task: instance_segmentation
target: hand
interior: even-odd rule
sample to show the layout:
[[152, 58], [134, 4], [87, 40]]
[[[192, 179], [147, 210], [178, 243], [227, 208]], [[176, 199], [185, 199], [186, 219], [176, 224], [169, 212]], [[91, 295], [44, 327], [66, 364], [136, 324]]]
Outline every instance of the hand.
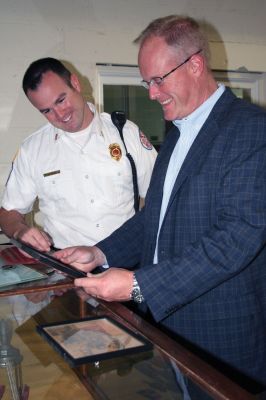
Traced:
[[34, 227], [29, 227], [25, 225], [23, 227], [15, 232], [14, 233], [14, 238], [19, 240], [34, 247], [35, 248], [41, 251], [47, 252], [50, 251], [50, 246], [52, 245], [52, 241], [49, 235], [43, 231], [40, 230]]
[[97, 298], [103, 299], [109, 302], [112, 301], [127, 301], [131, 299], [131, 293], [133, 285], [133, 272], [120, 268], [110, 268], [104, 272], [96, 275], [90, 274], [89, 273], [87, 278], [83, 278], [75, 279], [75, 286], [83, 288], [85, 292]]
[[83, 246], [74, 246], [76, 247], [71, 247], [61, 250], [57, 251], [53, 253], [53, 257], [58, 259], [67, 264], [70, 264], [83, 271], [88, 272], [92, 271], [93, 269], [106, 263], [106, 259], [105, 256], [101, 250], [95, 246], [91, 247]]

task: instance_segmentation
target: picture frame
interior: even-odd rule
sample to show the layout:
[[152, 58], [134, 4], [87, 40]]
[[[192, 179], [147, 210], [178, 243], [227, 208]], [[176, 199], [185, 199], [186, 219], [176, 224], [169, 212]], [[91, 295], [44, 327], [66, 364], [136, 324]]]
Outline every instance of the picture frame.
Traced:
[[10, 242], [16, 246], [18, 248], [26, 252], [27, 253], [36, 260], [37, 260], [46, 265], [62, 272], [73, 279], [78, 278], [86, 277], [87, 273], [83, 271], [79, 270], [73, 266], [66, 264], [55, 258], [50, 254], [41, 251], [25, 243], [15, 239], [11, 239]]
[[99, 361], [132, 354], [139, 352], [150, 351], [153, 347], [151, 342], [141, 335], [134, 332], [110, 317], [108, 316], [100, 316], [76, 320], [72, 320], [55, 323], [41, 325], [37, 326], [37, 332], [47, 340], [49, 344], [69, 362], [71, 366], [75, 366], [88, 363], [99, 362]]

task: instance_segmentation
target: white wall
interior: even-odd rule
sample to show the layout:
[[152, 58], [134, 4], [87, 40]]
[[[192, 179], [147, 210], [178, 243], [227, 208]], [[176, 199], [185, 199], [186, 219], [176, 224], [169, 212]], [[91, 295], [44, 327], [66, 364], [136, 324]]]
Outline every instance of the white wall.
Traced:
[[32, 61], [41, 57], [52, 56], [73, 63], [80, 73], [90, 80], [93, 94], [96, 84], [96, 63], [137, 64], [137, 47], [131, 42], [152, 19], [169, 14], [188, 14], [211, 25], [207, 31], [211, 42], [212, 60], [212, 67], [216, 69], [236, 69], [243, 67], [251, 71], [266, 71], [266, 0], [114, 0], [0, 0], [0, 48], [1, 52], [0, 81], [0, 194], [8, 172], [10, 163], [21, 141], [44, 122], [43, 118], [27, 101], [21, 88], [21, 81], [25, 70]]

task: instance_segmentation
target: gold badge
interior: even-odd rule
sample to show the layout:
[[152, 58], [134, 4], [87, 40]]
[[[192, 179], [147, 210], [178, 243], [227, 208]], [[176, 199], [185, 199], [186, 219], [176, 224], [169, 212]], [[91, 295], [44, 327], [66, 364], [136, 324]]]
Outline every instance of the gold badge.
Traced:
[[110, 144], [109, 148], [111, 157], [117, 161], [119, 161], [120, 160], [122, 156], [122, 152], [120, 147], [119, 144], [115, 143], [111, 144]]

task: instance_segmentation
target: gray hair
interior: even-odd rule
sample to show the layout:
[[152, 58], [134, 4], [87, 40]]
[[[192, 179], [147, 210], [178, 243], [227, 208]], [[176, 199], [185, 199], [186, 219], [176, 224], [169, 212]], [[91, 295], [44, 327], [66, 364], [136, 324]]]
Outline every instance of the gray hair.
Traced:
[[203, 50], [201, 54], [205, 57], [208, 65], [209, 63], [210, 53], [208, 39], [202, 31], [198, 22], [191, 18], [190, 17], [174, 15], [171, 15], [153, 20], [141, 33], [133, 42], [142, 46], [145, 41], [153, 36], [162, 37], [168, 45], [176, 49], [178, 52], [182, 51], [185, 57], [188, 57], [199, 50]]

